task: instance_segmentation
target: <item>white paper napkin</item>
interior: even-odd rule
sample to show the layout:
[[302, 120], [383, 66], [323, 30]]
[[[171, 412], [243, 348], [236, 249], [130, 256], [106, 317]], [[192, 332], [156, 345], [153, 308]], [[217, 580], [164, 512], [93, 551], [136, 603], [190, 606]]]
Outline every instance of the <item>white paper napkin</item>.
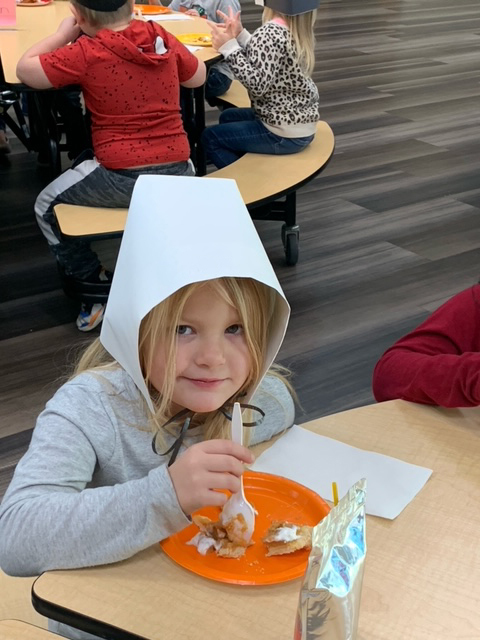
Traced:
[[388, 456], [356, 448], [330, 438], [319, 435], [295, 425], [266, 451], [262, 453], [251, 467], [252, 470], [282, 476], [305, 485], [327, 500], [332, 500], [332, 481], [337, 482], [339, 497], [343, 496], [353, 484], [362, 478], [367, 478], [367, 491], [366, 510], [368, 514], [390, 519], [395, 519], [421, 489], [433, 471]]

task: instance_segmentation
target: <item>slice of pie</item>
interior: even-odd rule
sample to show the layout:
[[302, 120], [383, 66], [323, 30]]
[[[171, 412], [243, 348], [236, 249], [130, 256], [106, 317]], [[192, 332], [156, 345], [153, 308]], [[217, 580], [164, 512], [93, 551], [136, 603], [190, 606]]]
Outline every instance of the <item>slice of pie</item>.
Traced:
[[307, 525], [298, 525], [283, 521], [285, 522], [273, 522], [263, 538], [263, 542], [267, 545], [267, 556], [271, 556], [289, 554], [304, 549], [311, 549], [312, 539], [312, 527]]
[[198, 547], [197, 550], [201, 555], [206, 555], [209, 551], [214, 550], [219, 557], [234, 558], [242, 557], [245, 553], [247, 546], [254, 543], [245, 544], [242, 534], [247, 526], [245, 519], [242, 514], [239, 514], [227, 523], [225, 527], [220, 520], [216, 522], [205, 516], [192, 516], [193, 523], [197, 525], [199, 532], [186, 544]]

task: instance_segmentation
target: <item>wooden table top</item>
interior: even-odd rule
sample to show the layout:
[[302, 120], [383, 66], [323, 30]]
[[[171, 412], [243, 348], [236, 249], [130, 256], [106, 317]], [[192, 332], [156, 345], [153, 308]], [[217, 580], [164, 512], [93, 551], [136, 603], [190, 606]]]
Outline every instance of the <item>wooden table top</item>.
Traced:
[[1, 640], [58, 640], [59, 636], [48, 631], [27, 623], [17, 620], [2, 620], [0, 623], [0, 636]]
[[[480, 638], [480, 555], [478, 541], [480, 526], [480, 409], [448, 410], [395, 401], [351, 410], [301, 425], [315, 432], [344, 441], [351, 445], [389, 455], [433, 469], [431, 478], [417, 496], [394, 521], [367, 517], [367, 557], [362, 596], [358, 640], [450, 640], [454, 638]], [[301, 580], [279, 585], [259, 587], [232, 586], [203, 579], [177, 566], [156, 545], [128, 560], [112, 565], [80, 570], [47, 572], [34, 583], [33, 596], [49, 604], [50, 616], [57, 606], [71, 611], [73, 616], [83, 615], [151, 640], [184, 640], [199, 637], [215, 640], [250, 640], [254, 637], [264, 640], [291, 640]], [[270, 446], [271, 442], [257, 446], [256, 453]]]
[[[17, 7], [16, 13], [17, 17], [17, 23], [14, 28], [0, 27], [0, 55], [5, 81], [10, 84], [18, 84], [19, 80], [16, 76], [16, 64], [25, 51], [38, 41], [52, 34], [63, 19], [71, 14], [68, 1], [58, 0], [49, 5], [37, 7]], [[160, 23], [166, 30], [174, 34], [211, 32], [206, 20], [199, 18], [193, 18], [190, 20], [164, 21]], [[219, 53], [210, 47], [203, 47], [194, 53], [198, 58], [206, 62], [221, 58]]]

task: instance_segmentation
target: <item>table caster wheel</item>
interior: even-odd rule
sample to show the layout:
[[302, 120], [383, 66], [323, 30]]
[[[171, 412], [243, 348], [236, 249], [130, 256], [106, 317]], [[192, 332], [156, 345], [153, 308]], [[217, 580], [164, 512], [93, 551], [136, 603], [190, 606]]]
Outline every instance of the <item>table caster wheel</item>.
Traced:
[[293, 233], [286, 234], [285, 243], [285, 248], [286, 262], [288, 266], [293, 266], [297, 264], [299, 255], [299, 250], [298, 245], [299, 239], [297, 234]]

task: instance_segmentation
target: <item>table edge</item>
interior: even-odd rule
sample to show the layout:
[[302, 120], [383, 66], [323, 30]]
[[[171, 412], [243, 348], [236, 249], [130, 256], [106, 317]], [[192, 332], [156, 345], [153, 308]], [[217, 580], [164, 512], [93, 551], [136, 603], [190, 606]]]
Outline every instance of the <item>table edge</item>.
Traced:
[[31, 589], [31, 599], [34, 609], [40, 614], [48, 618], [91, 634], [95, 635], [99, 635], [107, 640], [148, 640], [148, 638], [124, 630], [118, 627], [101, 622], [90, 617], [73, 611], [65, 607], [53, 604], [37, 595], [35, 591], [36, 582], [42, 577], [42, 573], [34, 582]]

